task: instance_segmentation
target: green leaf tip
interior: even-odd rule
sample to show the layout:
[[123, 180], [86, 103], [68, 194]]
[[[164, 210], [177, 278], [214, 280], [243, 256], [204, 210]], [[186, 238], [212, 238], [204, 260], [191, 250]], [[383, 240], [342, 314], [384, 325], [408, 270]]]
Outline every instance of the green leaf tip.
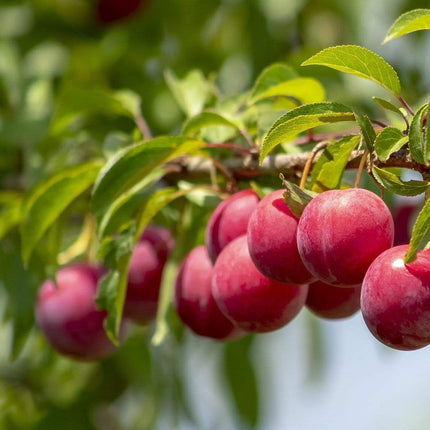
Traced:
[[394, 22], [388, 31], [387, 35], [383, 41], [382, 44], [404, 35], [414, 32], [422, 30], [430, 30], [430, 9], [414, 9], [403, 14]]
[[399, 77], [393, 67], [379, 55], [363, 47], [355, 45], [342, 45], [327, 48], [321, 51], [302, 63], [301, 66], [316, 65], [325, 66], [342, 72], [352, 74], [372, 81], [382, 86], [396, 95], [400, 94], [401, 89]]

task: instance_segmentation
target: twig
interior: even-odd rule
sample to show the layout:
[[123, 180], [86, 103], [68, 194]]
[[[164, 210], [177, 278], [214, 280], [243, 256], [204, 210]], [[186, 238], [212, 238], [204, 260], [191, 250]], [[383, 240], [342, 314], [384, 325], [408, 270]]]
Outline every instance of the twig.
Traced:
[[152, 138], [151, 132], [148, 125], [141, 112], [140, 107], [138, 112], [135, 116], [135, 120], [137, 125], [141, 132], [145, 140], [148, 140]]

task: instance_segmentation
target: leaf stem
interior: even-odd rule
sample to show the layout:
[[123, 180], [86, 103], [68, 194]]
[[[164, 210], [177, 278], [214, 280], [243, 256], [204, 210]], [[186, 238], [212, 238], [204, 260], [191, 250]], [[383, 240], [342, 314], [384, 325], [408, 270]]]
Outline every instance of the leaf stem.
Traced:
[[302, 177], [300, 183], [300, 188], [303, 189], [305, 188], [308, 175], [309, 175], [315, 157], [318, 152], [328, 146], [331, 142], [327, 140], [318, 143], [309, 154], [307, 161], [303, 170]]
[[354, 185], [355, 188], [358, 188], [360, 185], [361, 177], [369, 155], [369, 151], [370, 150], [366, 149], [361, 159], [358, 169], [355, 182]]
[[243, 128], [239, 130], [241, 134], [244, 138], [248, 145], [251, 149], [255, 148], [256, 146], [254, 142], [246, 130], [246, 129]]
[[141, 112], [140, 107], [138, 112], [135, 116], [135, 121], [138, 127], [141, 132], [144, 139], [149, 141], [152, 137], [152, 136], [151, 132], [147, 123]]
[[397, 97], [399, 101], [412, 116], [415, 114], [411, 107], [410, 107], [404, 99], [400, 96]]

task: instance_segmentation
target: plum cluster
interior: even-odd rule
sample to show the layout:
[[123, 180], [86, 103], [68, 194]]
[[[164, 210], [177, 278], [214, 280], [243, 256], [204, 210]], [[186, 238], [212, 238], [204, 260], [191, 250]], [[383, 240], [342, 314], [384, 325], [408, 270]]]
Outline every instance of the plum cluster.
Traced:
[[402, 350], [413, 350], [430, 344], [430, 251], [420, 252], [416, 261], [410, 264], [403, 263], [408, 245], [393, 247], [394, 223], [389, 209], [379, 197], [364, 188], [324, 191], [309, 202], [299, 219], [291, 212], [283, 198], [283, 190], [274, 191], [260, 200], [253, 190], [245, 190], [235, 194], [220, 204], [210, 218], [206, 232], [206, 244], [192, 251], [183, 262], [176, 281], [175, 304], [181, 320], [198, 334], [224, 340], [249, 332], [261, 333], [278, 329], [292, 320], [304, 305], [319, 317], [333, 319], [348, 317], [361, 309], [364, 320], [373, 335], [385, 345]]
[[[414, 263], [404, 264], [408, 245], [393, 246], [394, 224], [390, 211], [381, 198], [363, 188], [325, 191], [312, 199], [298, 219], [291, 211], [283, 198], [284, 190], [273, 191], [261, 199], [252, 189], [240, 191], [220, 203], [212, 214], [206, 227], [205, 244], [191, 250], [179, 267], [174, 288], [174, 304], [181, 321], [198, 335], [224, 341], [236, 339], [250, 332], [261, 333], [277, 330], [292, 321], [304, 306], [321, 318], [336, 319], [351, 316], [361, 308], [365, 323], [376, 338], [390, 347], [403, 350], [414, 350], [430, 344], [430, 251], [421, 251]], [[88, 264], [77, 264], [58, 270], [56, 287], [50, 279], [41, 286], [36, 307], [36, 319], [45, 336], [59, 352], [83, 360], [96, 360], [107, 356], [116, 350], [102, 327], [107, 312], [98, 310], [95, 301], [98, 282], [105, 270]], [[129, 267], [127, 292], [124, 307], [124, 319], [144, 324], [154, 320], [157, 310], [160, 285], [164, 267], [175, 242], [169, 231], [162, 227], [150, 225], [146, 228], [134, 250]]]

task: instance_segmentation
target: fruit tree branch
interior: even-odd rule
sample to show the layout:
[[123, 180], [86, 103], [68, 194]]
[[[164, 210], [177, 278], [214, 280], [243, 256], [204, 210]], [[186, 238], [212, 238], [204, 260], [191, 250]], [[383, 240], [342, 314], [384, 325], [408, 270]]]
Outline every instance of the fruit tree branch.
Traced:
[[[280, 173], [291, 176], [303, 170], [311, 152], [302, 152], [304, 153], [268, 155], [260, 166], [258, 163], [258, 159], [254, 154], [244, 157], [237, 157], [224, 160], [221, 162], [227, 170], [237, 179], [248, 179], [264, 175], [274, 175], [278, 176]], [[197, 156], [182, 157], [171, 162], [170, 165], [172, 172], [168, 175], [173, 179], [205, 175], [209, 174], [212, 165], [211, 161]], [[430, 169], [414, 161], [406, 148], [403, 148], [392, 154], [386, 162], [376, 160], [373, 164], [379, 167], [390, 167], [407, 168], [415, 170], [421, 173], [430, 173]], [[346, 167], [348, 169], [358, 169], [364, 150], [357, 150], [352, 152]], [[313, 161], [314, 165], [321, 154], [317, 154]]]

